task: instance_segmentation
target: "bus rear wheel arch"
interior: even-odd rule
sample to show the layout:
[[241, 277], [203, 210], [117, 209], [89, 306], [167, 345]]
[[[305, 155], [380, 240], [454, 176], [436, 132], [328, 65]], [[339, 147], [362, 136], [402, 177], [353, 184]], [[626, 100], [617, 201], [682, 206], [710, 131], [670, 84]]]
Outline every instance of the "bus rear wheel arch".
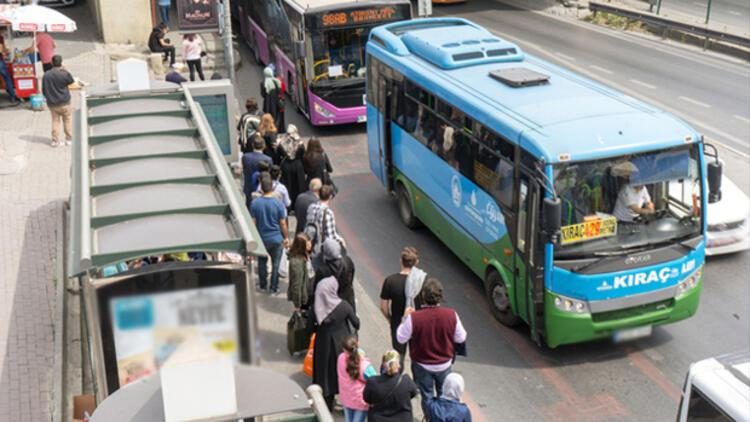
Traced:
[[419, 227], [420, 223], [414, 212], [411, 202], [410, 195], [407, 189], [401, 181], [396, 184], [396, 196], [398, 203], [399, 216], [406, 227], [411, 229], [415, 229]]
[[521, 320], [513, 311], [509, 295], [509, 291], [504, 280], [495, 269], [491, 269], [487, 273], [485, 280], [485, 284], [486, 292], [492, 312], [495, 318], [504, 325], [510, 327], [518, 325]]

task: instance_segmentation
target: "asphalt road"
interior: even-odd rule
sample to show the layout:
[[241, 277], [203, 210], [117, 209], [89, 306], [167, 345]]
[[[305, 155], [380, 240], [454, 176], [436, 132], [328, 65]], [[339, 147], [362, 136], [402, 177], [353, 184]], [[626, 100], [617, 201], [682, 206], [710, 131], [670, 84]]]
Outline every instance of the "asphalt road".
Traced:
[[[348, 241], [359, 280], [368, 296], [357, 299], [377, 302], [380, 285], [387, 274], [397, 271], [398, 252], [404, 245], [415, 245], [421, 252], [423, 268], [441, 278], [446, 286], [448, 305], [457, 309], [469, 333], [469, 357], [458, 362], [456, 368], [466, 376], [469, 400], [485, 420], [673, 420], [684, 375], [691, 361], [750, 347], [750, 287], [746, 279], [750, 254], [744, 253], [708, 260], [701, 306], [694, 318], [656, 329], [651, 337], [618, 346], [607, 341], [562, 347], [552, 350], [537, 347], [529, 338], [525, 327], [510, 330], [492, 319], [480, 282], [438, 239], [425, 229], [411, 231], [401, 224], [394, 204], [368, 168], [364, 126], [313, 128], [295, 111], [287, 112], [287, 123], [296, 123], [304, 136], [315, 135], [322, 139], [335, 167], [334, 177], [341, 192], [334, 201], [338, 224]], [[467, 4], [435, 11], [463, 16], [498, 30], [499, 35], [516, 34], [511, 40], [529, 39], [522, 48], [618, 88], [623, 87], [629, 95], [658, 100], [659, 105], [676, 111], [704, 132], [715, 125], [718, 131], [709, 135], [735, 147], [748, 149], [748, 127], [732, 116], [748, 117], [749, 82], [746, 67], [718, 58], [596, 28], [581, 26], [510, 8], [494, 2], [473, 0]], [[239, 72], [239, 90], [243, 96], [257, 95], [260, 68], [250, 64], [248, 49], [242, 48], [245, 64]], [[747, 192], [747, 157], [726, 153], [729, 175]], [[679, 98], [683, 96], [711, 106], [707, 108]], [[380, 350], [367, 350], [372, 355]]]

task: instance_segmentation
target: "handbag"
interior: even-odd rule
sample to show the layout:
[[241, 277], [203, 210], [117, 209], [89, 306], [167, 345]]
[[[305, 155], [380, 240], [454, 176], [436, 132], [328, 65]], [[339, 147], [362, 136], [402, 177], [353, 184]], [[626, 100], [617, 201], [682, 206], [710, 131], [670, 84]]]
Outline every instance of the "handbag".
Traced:
[[306, 345], [309, 347], [309, 341], [313, 331], [313, 326], [310, 312], [307, 310], [301, 310], [301, 311], [293, 313], [287, 325], [287, 347], [290, 355], [307, 350]]
[[303, 364], [303, 372], [312, 378], [313, 374], [314, 348], [315, 338], [317, 334], [313, 333], [310, 339], [309, 347], [304, 359]]

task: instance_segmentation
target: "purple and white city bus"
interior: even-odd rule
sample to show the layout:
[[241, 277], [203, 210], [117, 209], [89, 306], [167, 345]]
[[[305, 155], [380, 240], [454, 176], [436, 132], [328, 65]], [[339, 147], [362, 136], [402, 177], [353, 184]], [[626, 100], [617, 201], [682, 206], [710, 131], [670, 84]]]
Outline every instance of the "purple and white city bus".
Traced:
[[354, 1], [326, 0], [241, 0], [238, 5], [242, 34], [252, 50], [257, 62], [264, 65], [275, 63], [277, 75], [285, 82], [288, 94], [295, 106], [309, 118], [313, 125], [333, 125], [366, 122], [365, 90], [365, 47], [371, 29], [377, 25], [411, 18], [411, 5], [409, 0], [362, 0]]

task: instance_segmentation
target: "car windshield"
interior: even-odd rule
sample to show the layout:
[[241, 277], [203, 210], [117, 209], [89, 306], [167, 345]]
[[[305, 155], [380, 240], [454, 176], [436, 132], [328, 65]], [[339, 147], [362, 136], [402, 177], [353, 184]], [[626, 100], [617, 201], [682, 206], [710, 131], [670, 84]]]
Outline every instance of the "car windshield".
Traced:
[[698, 149], [697, 144], [687, 147], [643, 154], [636, 154], [601, 160], [557, 165], [554, 172], [554, 186], [562, 202], [562, 220], [561, 237], [554, 256], [559, 259], [601, 256], [628, 252], [689, 238], [700, 233], [702, 213], [700, 208], [701, 188]]
[[365, 27], [352, 27], [332, 29], [312, 32], [311, 38], [314, 61], [313, 71], [314, 75], [314, 81], [318, 82], [322, 81], [361, 78], [365, 77], [365, 46], [372, 26]]

